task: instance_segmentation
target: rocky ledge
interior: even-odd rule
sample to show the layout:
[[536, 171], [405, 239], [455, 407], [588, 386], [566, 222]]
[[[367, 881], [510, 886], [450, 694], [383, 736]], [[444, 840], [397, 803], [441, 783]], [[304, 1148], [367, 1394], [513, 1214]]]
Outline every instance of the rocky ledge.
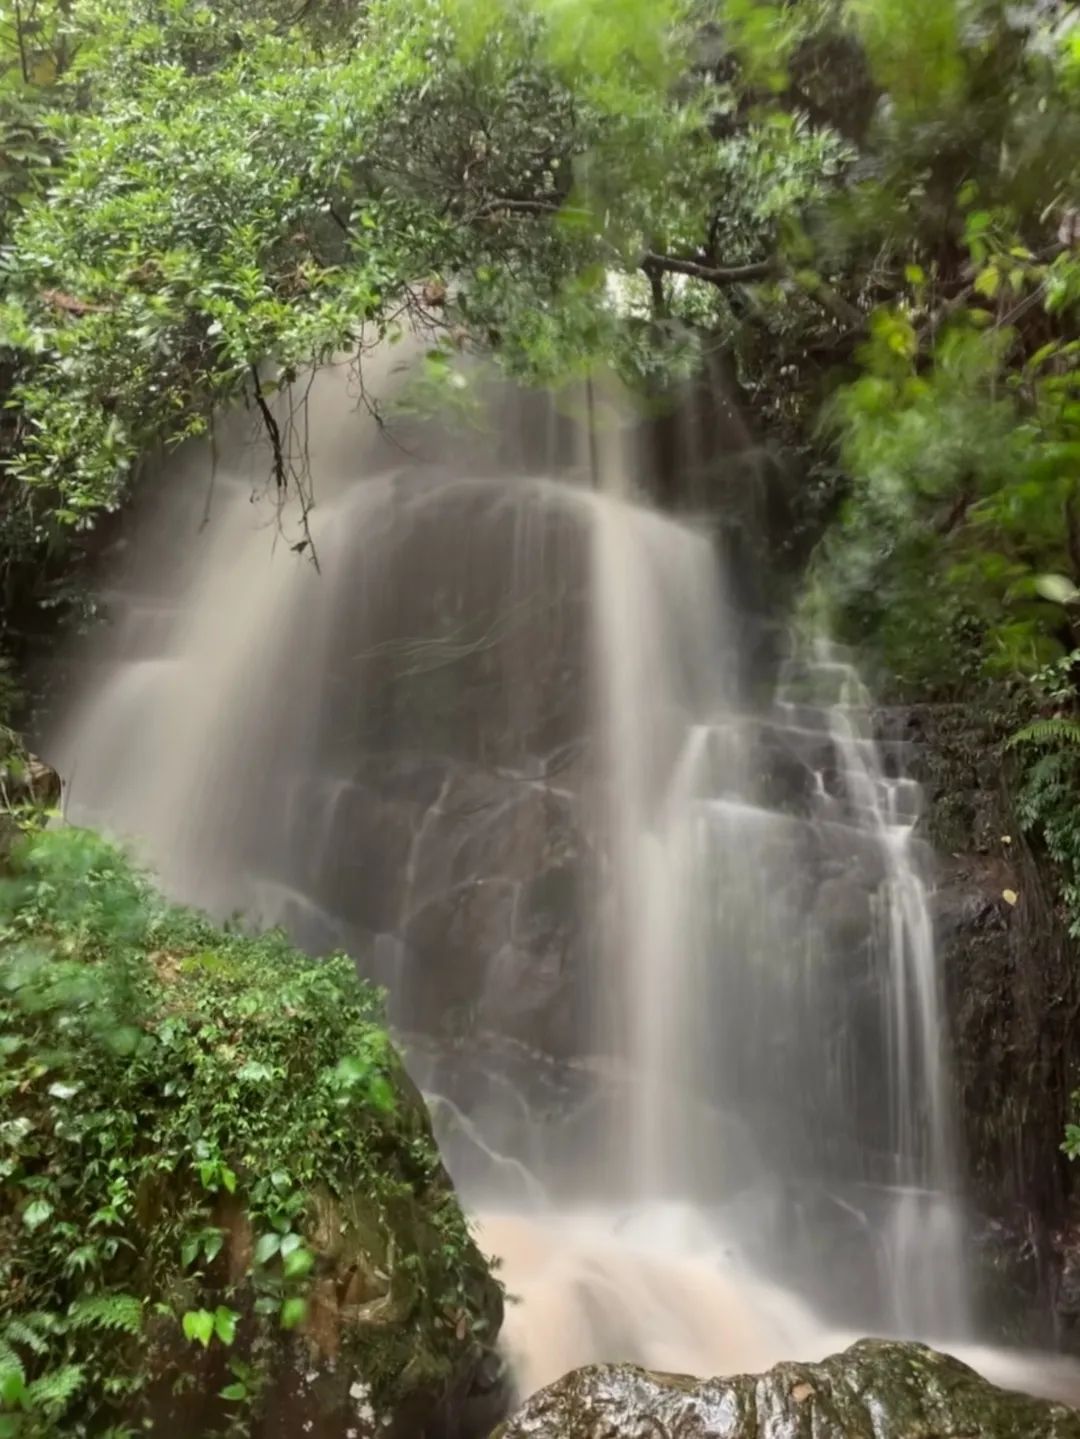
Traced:
[[625, 1365], [592, 1366], [570, 1374], [532, 1397], [518, 1415], [499, 1429], [493, 1439], [1080, 1439], [1080, 1411], [995, 1388], [961, 1362], [917, 1344], [865, 1339], [844, 1352], [817, 1364], [781, 1363], [764, 1375], [704, 1380], [655, 1373]]

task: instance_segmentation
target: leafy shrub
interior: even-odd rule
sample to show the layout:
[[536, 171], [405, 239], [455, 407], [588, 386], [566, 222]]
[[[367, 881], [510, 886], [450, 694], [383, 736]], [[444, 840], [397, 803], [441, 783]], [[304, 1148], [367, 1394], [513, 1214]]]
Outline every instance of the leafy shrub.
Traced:
[[[310, 960], [273, 933], [256, 938], [220, 931], [198, 915], [167, 906], [119, 851], [89, 832], [67, 829], [33, 835], [22, 842], [0, 893], [0, 1436], [121, 1434], [125, 1423], [150, 1423], [178, 1353], [229, 1350], [233, 1370], [221, 1404], [239, 1411], [257, 1402], [268, 1354], [282, 1332], [302, 1325], [319, 1254], [311, 1237], [313, 1193], [372, 1195], [376, 1208], [431, 1186], [441, 1196], [433, 1221], [445, 1236], [436, 1277], [452, 1292], [458, 1259], [471, 1245], [426, 1128], [400, 1104], [402, 1075], [380, 1019], [380, 996], [360, 981], [348, 957]], [[235, 1252], [240, 1229], [250, 1237], [246, 1259]], [[438, 1288], [420, 1303], [448, 1302]]]

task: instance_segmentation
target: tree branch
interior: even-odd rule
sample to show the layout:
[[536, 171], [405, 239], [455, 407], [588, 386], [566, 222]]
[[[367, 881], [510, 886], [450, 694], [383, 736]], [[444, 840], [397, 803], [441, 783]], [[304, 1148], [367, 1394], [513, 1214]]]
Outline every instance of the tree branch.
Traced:
[[[681, 274], [721, 287], [772, 278], [784, 278], [785, 270], [781, 262], [775, 258], [738, 266], [712, 266], [693, 260], [667, 256], [650, 251], [646, 253], [640, 266], [650, 278], [661, 271]], [[831, 287], [819, 279], [815, 285], [801, 284], [803, 292], [842, 325], [857, 332], [863, 331], [866, 321], [866, 315]]]
[[867, 316], [838, 292], [823, 281], [819, 280], [816, 284], [807, 284], [802, 286], [805, 294], [829, 314], [845, 329], [862, 330], [866, 324]]
[[25, 40], [23, 20], [19, 0], [15, 2], [15, 28], [17, 39], [21, 73], [24, 85], [29, 85], [31, 79], [29, 63]]
[[497, 198], [486, 202], [473, 213], [472, 219], [486, 218], [501, 211], [528, 214], [558, 214], [562, 207], [554, 202], [530, 199]]
[[748, 283], [778, 275], [780, 269], [775, 259], [738, 266], [726, 267], [711, 266], [693, 260], [668, 256], [650, 251], [643, 256], [642, 267], [646, 272], [660, 270], [684, 275], [720, 286], [731, 284]]
[[287, 486], [287, 470], [279, 425], [265, 398], [257, 366], [251, 363], [250, 370], [255, 401], [258, 407], [271, 444], [274, 479], [279, 490], [285, 490]]
[[654, 318], [659, 319], [667, 317], [667, 304], [663, 280], [663, 271], [657, 266], [645, 261], [641, 267], [649, 280]]

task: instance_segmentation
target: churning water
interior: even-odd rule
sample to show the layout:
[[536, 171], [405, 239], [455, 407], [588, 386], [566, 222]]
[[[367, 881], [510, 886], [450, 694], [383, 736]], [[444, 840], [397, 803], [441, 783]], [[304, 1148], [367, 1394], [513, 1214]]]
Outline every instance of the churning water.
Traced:
[[[573, 406], [495, 393], [476, 432], [413, 422], [380, 430], [334, 370], [317, 381], [305, 410], [317, 568], [262, 483], [267, 459], [238, 421], [219, 440], [220, 464], [196, 447], [169, 464], [162, 484], [147, 489], [105, 576], [110, 623], [71, 652], [58, 682], [57, 720], [43, 747], [66, 777], [68, 815], [129, 837], [177, 897], [285, 926], [309, 948], [345, 947], [385, 987], [415, 1075], [427, 1090], [446, 1159], [515, 1295], [504, 1339], [524, 1391], [582, 1362], [610, 1357], [686, 1372], [725, 1372], [826, 1353], [857, 1332], [913, 1334], [966, 1351], [972, 1342], [924, 854], [915, 833], [919, 802], [897, 749], [874, 743], [869, 701], [847, 659], [824, 645], [791, 655], [764, 701], [749, 622], [728, 593], [732, 548], [703, 526], [662, 516], [646, 503], [641, 426], [612, 402]], [[1027, 1388], [1063, 1390], [1065, 1373], [980, 1354], [981, 1366]], [[367, 388], [394, 386], [386, 359], [368, 364]]]

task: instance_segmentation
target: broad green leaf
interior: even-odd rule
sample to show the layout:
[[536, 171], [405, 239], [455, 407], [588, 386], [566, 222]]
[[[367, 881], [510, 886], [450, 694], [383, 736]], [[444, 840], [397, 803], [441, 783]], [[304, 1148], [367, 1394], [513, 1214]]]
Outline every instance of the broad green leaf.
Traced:
[[282, 1236], [276, 1233], [267, 1233], [260, 1237], [254, 1249], [254, 1260], [256, 1264], [264, 1264], [268, 1262], [280, 1251], [283, 1241]]
[[221, 1342], [227, 1346], [232, 1344], [235, 1338], [236, 1326], [239, 1315], [227, 1307], [219, 1306], [214, 1313], [214, 1331]]
[[207, 1310], [194, 1310], [185, 1312], [182, 1322], [183, 1332], [188, 1339], [201, 1344], [204, 1348], [208, 1347], [215, 1332], [215, 1314]]
[[315, 1257], [311, 1250], [303, 1247], [295, 1250], [285, 1258], [284, 1267], [284, 1273], [287, 1278], [293, 1278], [300, 1277], [309, 1273], [315, 1262]]
[[32, 1231], [37, 1229], [49, 1219], [53, 1212], [53, 1205], [45, 1199], [37, 1199], [27, 1205], [22, 1214], [22, 1221], [25, 1226]]

